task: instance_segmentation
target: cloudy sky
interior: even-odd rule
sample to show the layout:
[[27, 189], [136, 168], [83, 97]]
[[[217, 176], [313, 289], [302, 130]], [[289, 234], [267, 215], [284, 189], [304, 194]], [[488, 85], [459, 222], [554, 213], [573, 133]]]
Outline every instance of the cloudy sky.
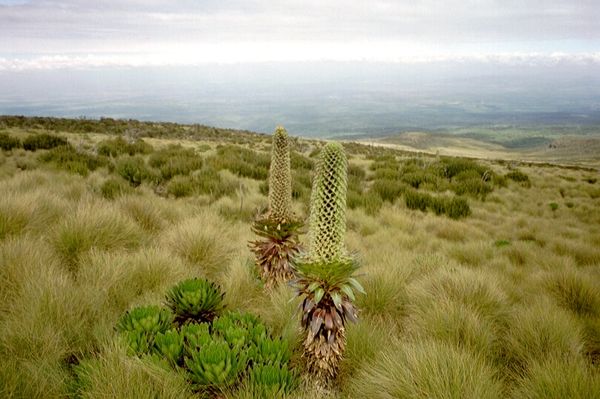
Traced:
[[451, 59], [473, 58], [523, 62], [542, 59], [556, 62], [564, 59], [600, 63], [600, 0], [401, 0], [397, 1], [367, 0], [232, 0], [0, 0], [0, 70], [109, 66], [114, 65], [185, 65], [214, 62], [311, 61], [315, 60], [421, 62]]

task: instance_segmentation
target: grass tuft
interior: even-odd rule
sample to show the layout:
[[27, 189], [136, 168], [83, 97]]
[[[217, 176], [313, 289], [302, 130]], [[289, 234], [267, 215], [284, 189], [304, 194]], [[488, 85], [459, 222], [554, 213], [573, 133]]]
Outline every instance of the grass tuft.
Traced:
[[502, 397], [502, 386], [496, 379], [492, 368], [476, 355], [441, 342], [429, 341], [421, 341], [412, 343], [396, 343], [377, 356], [375, 360], [362, 368], [355, 379], [350, 382], [350, 393], [351, 397], [380, 398], [478, 398], [482, 399]]

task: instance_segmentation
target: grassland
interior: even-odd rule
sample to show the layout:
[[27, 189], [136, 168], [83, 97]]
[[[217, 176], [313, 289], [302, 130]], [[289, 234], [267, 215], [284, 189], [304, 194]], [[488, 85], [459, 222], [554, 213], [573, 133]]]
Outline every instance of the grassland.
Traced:
[[[600, 390], [600, 184], [597, 171], [583, 168], [446, 158], [347, 143], [350, 162], [348, 228], [348, 249], [358, 254], [362, 266], [360, 280], [368, 295], [357, 297], [361, 321], [349, 327], [347, 349], [338, 380], [327, 393], [305, 382], [291, 397], [374, 398], [595, 398]], [[285, 286], [266, 294], [254, 270], [247, 242], [254, 238], [249, 227], [258, 209], [267, 205], [265, 180], [269, 163], [270, 137], [249, 133], [177, 128], [172, 138], [167, 127], [158, 134], [148, 134], [144, 123], [118, 133], [108, 125], [76, 130], [77, 122], [46, 125], [29, 123], [5, 125], [0, 133], [23, 142], [45, 132], [62, 137], [70, 145], [32, 151], [17, 147], [0, 153], [0, 397], [173, 398], [196, 396], [184, 374], [129, 355], [114, 329], [120, 314], [139, 304], [162, 304], [167, 289], [186, 277], [204, 276], [218, 283], [225, 292], [226, 307], [254, 312], [298, 350], [293, 362], [301, 374], [299, 322], [293, 292]], [[322, 142], [296, 139], [292, 159], [296, 213], [306, 217], [312, 167]], [[470, 211], [454, 217], [441, 199], [464, 199]], [[222, 392], [228, 398], [247, 397], [244, 389]]]

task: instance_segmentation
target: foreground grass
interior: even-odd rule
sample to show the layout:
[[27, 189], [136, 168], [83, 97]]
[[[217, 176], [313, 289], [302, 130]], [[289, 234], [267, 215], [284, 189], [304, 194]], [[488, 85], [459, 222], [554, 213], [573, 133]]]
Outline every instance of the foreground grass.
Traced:
[[[457, 220], [407, 208], [401, 197], [383, 201], [375, 209], [360, 205], [348, 213], [350, 249], [360, 254], [363, 274], [360, 279], [369, 295], [358, 298], [361, 323], [349, 326], [347, 350], [337, 385], [325, 393], [305, 383], [297, 393], [297, 397], [450, 398], [594, 398], [600, 390], [600, 183], [591, 183], [592, 172], [570, 168], [521, 166], [530, 179], [529, 186], [513, 181], [497, 186], [483, 199], [471, 200], [471, 215]], [[186, 277], [204, 276], [221, 284], [228, 308], [253, 311], [294, 346], [300, 339], [293, 295], [286, 286], [266, 296], [252, 268], [252, 255], [247, 248], [252, 217], [267, 202], [261, 187], [261, 169], [248, 169], [248, 149], [268, 150], [259, 137], [244, 147], [217, 149], [214, 143], [178, 140], [178, 144], [202, 154], [203, 164], [178, 162], [175, 177], [171, 163], [165, 173], [147, 173], [131, 185], [111, 167], [112, 157], [85, 173], [44, 162], [38, 154], [16, 149], [0, 154], [0, 397], [190, 397], [194, 395], [182, 374], [158, 368], [155, 364], [130, 357], [115, 338], [114, 326], [119, 316], [134, 305], [162, 303], [166, 289]], [[372, 175], [370, 155], [350, 149], [355, 175]], [[64, 135], [73, 143], [82, 142], [91, 149], [106, 137]], [[160, 191], [176, 178], [192, 191]], [[306, 194], [299, 187], [295, 205], [301, 214], [306, 210]], [[171, 140], [146, 140], [156, 149], [167, 148]], [[310, 162], [300, 158], [297, 170], [310, 175]], [[490, 164], [486, 166], [500, 175], [508, 171], [504, 165]], [[315, 144], [310, 142], [306, 148], [299, 146], [307, 157]], [[244, 391], [224, 393], [229, 397], [244, 397]]]

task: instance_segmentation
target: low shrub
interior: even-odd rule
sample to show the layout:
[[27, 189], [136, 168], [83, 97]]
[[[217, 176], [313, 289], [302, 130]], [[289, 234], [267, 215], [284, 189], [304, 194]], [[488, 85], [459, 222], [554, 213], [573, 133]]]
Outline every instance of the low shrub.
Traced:
[[107, 164], [106, 159], [82, 152], [77, 151], [72, 145], [64, 145], [62, 146], [55, 147], [40, 155], [38, 159], [42, 162], [50, 164], [56, 168], [84, 176], [87, 176], [89, 172]]
[[266, 153], [252, 150], [234, 145], [217, 146], [217, 154], [206, 161], [217, 170], [226, 169], [239, 176], [260, 180], [265, 180], [268, 175], [268, 171], [270, 164], [270, 155]]
[[374, 181], [369, 189], [369, 191], [379, 196], [383, 201], [387, 201], [392, 203], [404, 193], [406, 189], [406, 185], [401, 182], [397, 180], [385, 179], [378, 179]]
[[167, 183], [166, 188], [168, 194], [178, 198], [189, 196], [193, 194], [195, 189], [193, 179], [187, 176], [176, 176]]
[[0, 133], [0, 149], [7, 151], [13, 150], [13, 149], [17, 148], [21, 148], [22, 146], [21, 140], [15, 137], [13, 137], [5, 133]]
[[446, 213], [450, 218], [457, 219], [471, 215], [471, 210], [467, 200], [461, 197], [454, 197], [446, 204]]
[[138, 139], [133, 141], [128, 141], [121, 137], [113, 139], [104, 140], [98, 143], [97, 150], [98, 154], [106, 156], [118, 157], [118, 156], [126, 154], [130, 155], [141, 154], [148, 154], [153, 151], [153, 147], [142, 139]]
[[115, 166], [116, 173], [129, 182], [132, 186], [136, 187], [140, 185], [144, 179], [151, 175], [146, 165], [144, 160], [145, 159], [138, 155], [136, 156], [128, 156], [119, 158]]
[[110, 177], [102, 183], [100, 187], [100, 191], [103, 197], [111, 200], [123, 195], [133, 192], [133, 190], [129, 184], [122, 179], [117, 177]]
[[410, 189], [405, 191], [404, 195], [405, 201], [406, 206], [410, 209], [415, 210], [419, 210], [425, 212], [432, 202], [432, 196], [426, 193], [422, 193], [412, 189]]
[[177, 175], [188, 175], [193, 171], [202, 168], [203, 163], [202, 158], [198, 156], [194, 150], [189, 148], [185, 148], [179, 145], [171, 145], [163, 149], [154, 152], [149, 159], [149, 165], [159, 170], [163, 179], [168, 180]]
[[523, 172], [517, 169], [514, 169], [505, 175], [505, 177], [516, 182], [522, 183], [526, 183], [530, 181], [529, 176]]
[[44, 133], [27, 136], [23, 141], [23, 148], [28, 151], [35, 151], [41, 149], [49, 149], [61, 146], [65, 146], [69, 145], [68, 141], [61, 137]]

